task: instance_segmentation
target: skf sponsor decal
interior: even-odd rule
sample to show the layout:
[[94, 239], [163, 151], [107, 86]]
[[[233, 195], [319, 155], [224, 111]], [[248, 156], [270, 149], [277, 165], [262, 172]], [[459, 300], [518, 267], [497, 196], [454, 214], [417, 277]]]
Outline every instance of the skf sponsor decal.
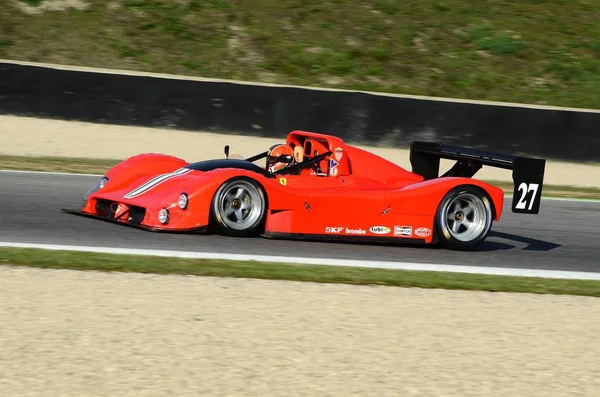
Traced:
[[411, 237], [412, 235], [412, 227], [410, 226], [394, 226], [394, 235], [397, 236], [402, 236]]
[[391, 230], [389, 227], [383, 226], [374, 226], [369, 229], [370, 232], [375, 234], [382, 235], [388, 234], [392, 231]]
[[160, 175], [143, 184], [142, 185], [126, 194], [124, 197], [125, 198], [129, 199], [137, 197], [147, 192], [165, 182], [176, 177], [188, 174], [193, 170], [190, 169], [182, 168], [173, 172]]
[[279, 178], [279, 181], [281, 185], [286, 186], [287, 184], [287, 179], [283, 177]]
[[415, 230], [415, 235], [422, 237], [426, 237], [430, 236], [432, 232], [431, 229], [424, 227], [420, 227]]
[[362, 235], [367, 234], [365, 230], [360, 228], [356, 229], [341, 227], [326, 227], [324, 231], [328, 234], [347, 234], [358, 235]]

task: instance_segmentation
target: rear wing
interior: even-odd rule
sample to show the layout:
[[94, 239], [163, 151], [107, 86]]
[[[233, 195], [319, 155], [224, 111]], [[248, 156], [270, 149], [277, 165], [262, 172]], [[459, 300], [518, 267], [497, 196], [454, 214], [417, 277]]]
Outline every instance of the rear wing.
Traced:
[[[513, 188], [512, 212], [519, 213], [538, 214], [541, 200], [546, 160], [485, 151], [433, 142], [413, 141], [410, 148], [410, 160], [412, 167], [412, 172], [423, 176], [425, 180], [434, 179], [440, 177], [466, 177], [470, 178], [485, 165], [497, 168], [512, 170]], [[456, 160], [455, 164], [443, 175], [439, 176], [440, 159]]]

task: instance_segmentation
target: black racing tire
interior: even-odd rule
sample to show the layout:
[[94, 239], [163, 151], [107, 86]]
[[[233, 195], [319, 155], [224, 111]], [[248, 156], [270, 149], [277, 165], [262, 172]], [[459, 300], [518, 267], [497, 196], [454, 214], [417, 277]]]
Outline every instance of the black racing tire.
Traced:
[[491, 229], [494, 217], [494, 209], [491, 200], [483, 190], [474, 186], [466, 185], [456, 187], [449, 191], [439, 204], [434, 223], [437, 236], [442, 247], [454, 250], [472, 250], [485, 240]]
[[235, 237], [250, 237], [263, 234], [267, 211], [267, 197], [262, 187], [259, 183], [252, 179], [244, 177], [236, 177], [225, 182], [219, 187], [215, 193], [211, 202], [210, 219], [210, 226], [212, 231], [219, 234]]

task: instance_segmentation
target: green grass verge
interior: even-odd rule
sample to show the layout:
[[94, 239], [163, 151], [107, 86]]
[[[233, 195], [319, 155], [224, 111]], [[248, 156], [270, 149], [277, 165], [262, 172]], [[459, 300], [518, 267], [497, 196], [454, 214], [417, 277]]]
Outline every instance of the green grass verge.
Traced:
[[32, 6], [36, 7], [40, 5], [44, 0], [19, 0], [22, 2], [31, 6]]
[[[101, 159], [72, 158], [54, 157], [36, 157], [20, 156], [0, 155], [0, 169], [11, 170], [43, 171], [54, 172], [62, 172], [84, 174], [102, 174], [121, 160]], [[578, 198], [591, 199], [600, 199], [600, 189], [596, 188], [588, 188], [553, 185], [544, 185], [543, 196], [548, 197]], [[511, 183], [502, 181], [487, 181], [503, 189], [510, 194], [513, 190], [513, 186]]]
[[66, 251], [51, 251], [38, 249], [0, 248], [0, 265], [25, 266], [42, 268], [120, 272], [187, 275], [282, 280], [325, 283], [337, 283], [357, 285], [376, 285], [443, 289], [552, 294], [578, 295], [600, 297], [600, 282], [596, 281], [550, 279], [466, 274], [378, 269], [351, 267], [336, 267], [309, 265], [301, 265], [248, 261], [200, 260], [146, 256], [102, 254]]
[[0, 169], [9, 170], [39, 171], [54, 172], [60, 172], [82, 174], [103, 174], [109, 169], [118, 163], [123, 160], [101, 159], [72, 158], [44, 156], [40, 157], [26, 156], [0, 155]]
[[0, 8], [0, 57], [11, 59], [261, 81], [437, 96], [583, 107], [600, 108], [600, 2], [595, 0], [501, 1], [423, 0], [417, 1], [377, 0], [199, 0], [177, 1], [147, 0], [84, 0], [87, 7], [79, 9], [63, 5], [64, 11], [40, 7], [54, 0], [6, 0]]

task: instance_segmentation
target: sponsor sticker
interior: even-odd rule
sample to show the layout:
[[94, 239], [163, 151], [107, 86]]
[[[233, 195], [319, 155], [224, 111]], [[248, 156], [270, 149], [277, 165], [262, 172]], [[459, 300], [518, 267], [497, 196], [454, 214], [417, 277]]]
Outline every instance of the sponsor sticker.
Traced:
[[376, 234], [383, 235], [387, 234], [391, 232], [391, 230], [389, 227], [383, 226], [373, 226], [368, 230], [372, 233]]
[[352, 229], [346, 228], [345, 232], [347, 233], [345, 234], [359, 234], [363, 235], [366, 234], [366, 231], [360, 228], [358, 229]]
[[338, 168], [339, 163], [333, 159], [330, 159], [329, 162], [329, 175], [336, 176], [338, 173], [337, 166]]
[[326, 227], [325, 229], [325, 233], [330, 234], [345, 234], [358, 235], [362, 235], [367, 234], [365, 230], [361, 228], [356, 229], [341, 227]]
[[410, 226], [394, 226], [394, 235], [397, 236], [402, 236], [411, 237], [412, 235], [412, 227]]
[[334, 157], [338, 162], [342, 159], [343, 155], [343, 149], [340, 147], [336, 147], [334, 151]]
[[415, 230], [415, 235], [422, 237], [427, 237], [431, 235], [431, 229], [424, 227], [420, 227]]

